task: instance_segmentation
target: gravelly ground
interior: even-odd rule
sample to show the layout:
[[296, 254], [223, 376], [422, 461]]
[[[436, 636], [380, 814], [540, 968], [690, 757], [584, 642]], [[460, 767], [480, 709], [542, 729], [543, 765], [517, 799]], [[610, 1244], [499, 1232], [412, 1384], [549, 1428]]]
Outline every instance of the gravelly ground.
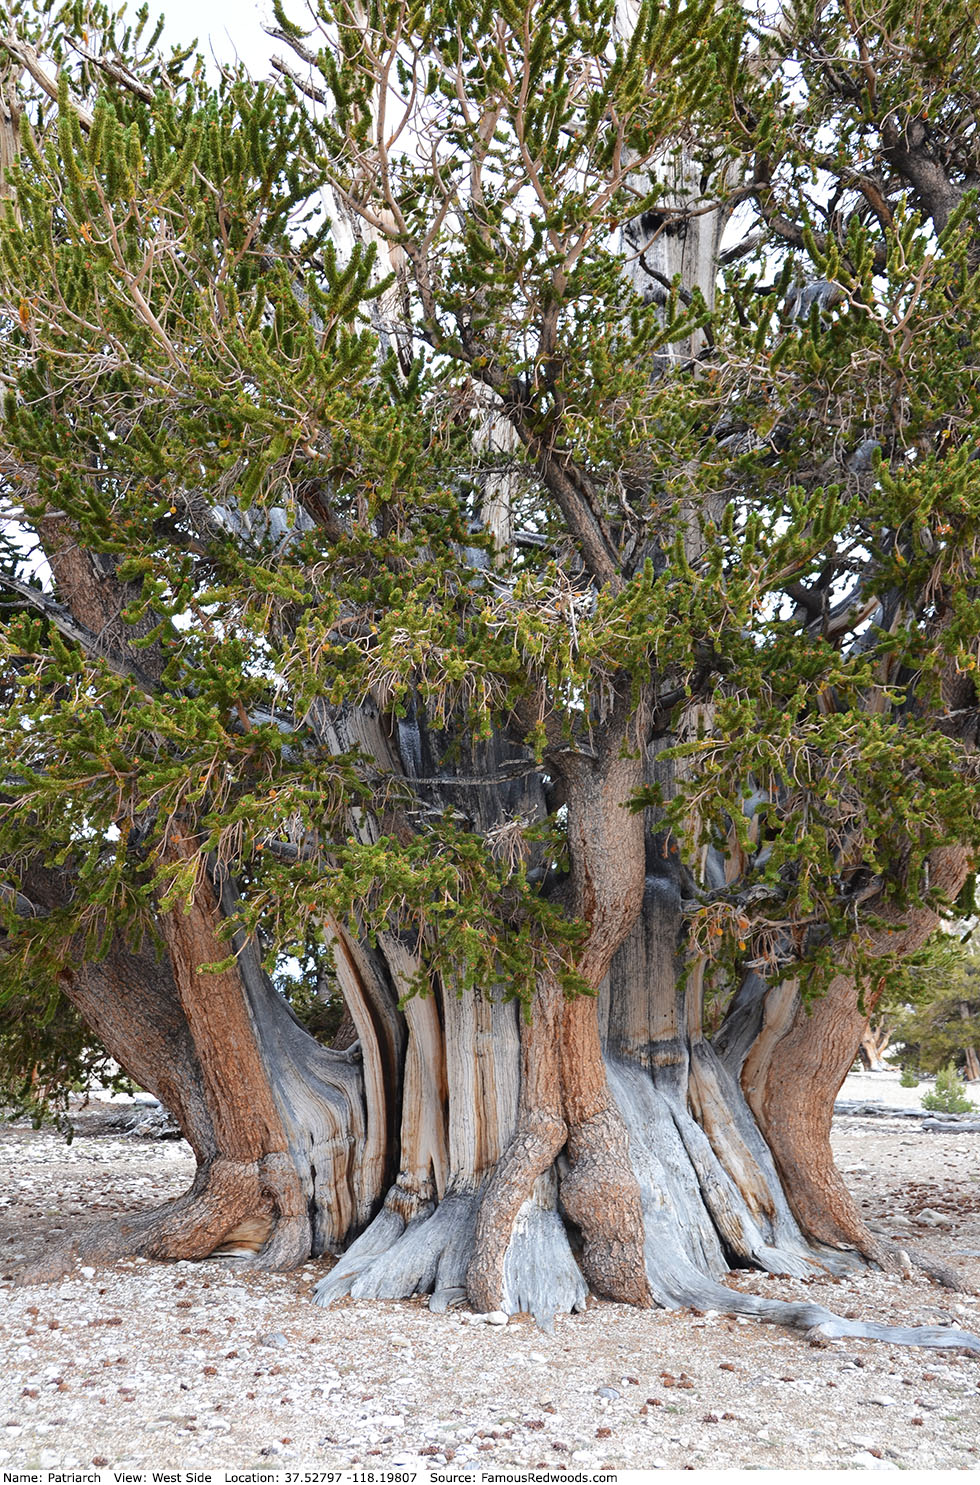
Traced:
[[[980, 1468], [980, 1360], [855, 1340], [814, 1348], [801, 1336], [729, 1317], [637, 1312], [600, 1302], [582, 1316], [559, 1318], [552, 1338], [521, 1318], [496, 1329], [459, 1314], [432, 1316], [421, 1301], [316, 1309], [307, 1295], [329, 1264], [318, 1261], [289, 1276], [250, 1274], [231, 1264], [124, 1264], [61, 1284], [0, 1291], [0, 1467], [209, 1467], [428, 1464], [561, 1467]], [[80, 1136], [69, 1148], [54, 1134], [7, 1128], [0, 1135], [0, 1268], [93, 1213], [138, 1209], [184, 1189], [192, 1169], [184, 1144]], [[838, 1159], [871, 1218], [908, 1242], [957, 1265], [974, 1289], [980, 1288], [980, 1134], [929, 1134], [906, 1122], [847, 1118], [834, 1126]], [[845, 1314], [908, 1324], [953, 1323], [980, 1333], [980, 1298], [888, 1276], [802, 1282], [741, 1273], [732, 1282], [763, 1294], [814, 1300]], [[953, 1225], [927, 1228], [914, 1220], [924, 1207]]]

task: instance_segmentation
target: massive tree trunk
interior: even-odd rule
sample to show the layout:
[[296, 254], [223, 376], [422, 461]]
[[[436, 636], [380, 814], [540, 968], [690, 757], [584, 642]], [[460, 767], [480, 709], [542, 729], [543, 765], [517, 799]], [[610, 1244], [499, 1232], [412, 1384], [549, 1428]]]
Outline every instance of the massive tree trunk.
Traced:
[[[202, 883], [190, 908], [161, 916], [160, 927], [166, 950], [148, 944], [138, 950], [116, 939], [103, 959], [64, 968], [59, 979], [66, 997], [121, 1067], [142, 1087], [153, 1093], [175, 1118], [197, 1161], [195, 1178], [187, 1194], [160, 1207], [81, 1230], [22, 1273], [25, 1280], [55, 1277], [78, 1262], [106, 1262], [130, 1254], [161, 1258], [203, 1258], [226, 1245], [264, 1267], [289, 1270], [314, 1252], [335, 1251], [374, 1209], [386, 1174], [367, 1155], [367, 1125], [362, 1071], [357, 1056], [321, 1047], [301, 1026], [269, 982], [251, 945], [240, 945], [236, 966], [211, 974], [200, 967], [227, 956], [227, 941], [216, 938], [222, 917], [215, 895]], [[71, 888], [62, 874], [36, 869], [21, 883], [35, 909], [42, 912], [63, 904]]]
[[[581, 796], [570, 787], [571, 898], [594, 927], [583, 962], [598, 993], [566, 1001], [554, 979], [541, 979], [529, 1020], [497, 995], [435, 987], [431, 998], [409, 1001], [401, 1125], [401, 1170], [378, 1216], [316, 1289], [316, 1300], [325, 1306], [342, 1296], [394, 1298], [426, 1293], [436, 1311], [467, 1299], [477, 1310], [528, 1311], [547, 1329], [557, 1312], [581, 1308], [589, 1292], [642, 1305], [726, 1309], [832, 1335], [865, 1334], [922, 1345], [975, 1344], [958, 1332], [894, 1329], [841, 1320], [819, 1307], [756, 1299], [725, 1288], [724, 1275], [735, 1265], [795, 1276], [907, 1263], [868, 1232], [835, 1169], [828, 1136], [834, 1100], [867, 1022], [853, 980], [841, 975], [808, 1013], [792, 983], [770, 987], [750, 975], [713, 1043], [703, 1032], [700, 965], [685, 963], [681, 883], [683, 872], [676, 849], [640, 815], [625, 816], [611, 795], [590, 815], [587, 801], [602, 799], [602, 763], [591, 765]], [[585, 867], [618, 842], [620, 861], [604, 863], [608, 898], [585, 908]], [[931, 929], [932, 915], [922, 913], [902, 926], [905, 952]], [[383, 947], [394, 980], [405, 984], [404, 948]], [[615, 789], [634, 788], [636, 764], [619, 760]], [[791, 1056], [807, 1060], [807, 1077], [787, 1076]], [[949, 858], [950, 886], [966, 862]], [[761, 1077], [770, 1103], [760, 1102], [755, 1083]]]
[[[93, 1230], [39, 1271], [57, 1273], [71, 1257], [108, 1260], [125, 1252], [193, 1258], [246, 1241], [262, 1264], [288, 1268], [311, 1254], [347, 1248], [316, 1297], [429, 1295], [435, 1309], [466, 1298], [481, 1309], [527, 1310], [548, 1327], [556, 1312], [582, 1307], [589, 1291], [631, 1303], [728, 1309], [832, 1333], [880, 1334], [924, 1344], [976, 1344], [954, 1332], [897, 1332], [837, 1320], [818, 1307], [782, 1304], [728, 1291], [721, 1280], [733, 1264], [794, 1275], [896, 1261], [865, 1227], [834, 1168], [828, 1140], [833, 1101], [866, 1024], [851, 980], [842, 974], [812, 1009], [802, 1006], [794, 985], [745, 981], [713, 1046], [702, 1027], [702, 964], [685, 952], [679, 852], [649, 815], [623, 807], [645, 778], [635, 716], [624, 689], [584, 749], [575, 750], [557, 733], [546, 752], [547, 771], [566, 801], [569, 866], [555, 899], [587, 928], [575, 968], [592, 993], [566, 999], [556, 974], [544, 970], [527, 1017], [493, 985], [480, 994], [435, 981], [427, 997], [408, 995], [422, 968], [417, 952], [385, 923], [369, 934], [331, 922], [337, 977], [359, 1040], [346, 1054], [320, 1047], [297, 1022], [264, 973], [255, 943], [221, 931], [237, 907], [235, 883], [175, 826], [167, 843], [175, 867], [197, 859], [194, 892], [157, 915], [163, 955], [117, 948], [105, 961], [65, 973], [65, 991], [117, 1060], [175, 1113], [196, 1154], [198, 1174], [188, 1195], [158, 1211]], [[483, 834], [514, 816], [541, 817], [545, 808], [541, 777], [500, 782], [513, 746], [500, 735], [472, 750], [475, 772], [488, 780], [475, 790], [419, 718], [394, 725], [372, 707], [342, 713], [317, 703], [309, 723], [329, 751], [368, 754], [383, 771], [415, 780], [440, 810], [459, 807]], [[52, 538], [50, 549], [59, 591], [109, 655], [138, 665], [143, 684], [163, 673], [153, 646], [133, 650], [118, 617], [125, 598], [108, 565]], [[930, 931], [932, 915], [920, 911], [896, 926], [888, 946], [906, 953]], [[968, 864], [962, 852], [939, 856], [933, 876], [954, 896]], [[377, 837], [379, 824], [365, 811], [352, 824], [367, 842]]]
[[[547, 764], [566, 801], [570, 871], [557, 889], [562, 906], [588, 926], [576, 968], [593, 993], [566, 999], [556, 975], [543, 971], [528, 1017], [495, 986], [478, 993], [435, 981], [428, 996], [406, 996], [419, 974], [420, 958], [385, 924], [368, 937], [331, 922], [337, 979], [359, 1039], [345, 1054], [323, 1048], [299, 1025], [264, 973], [254, 942], [221, 932], [237, 905], [234, 880], [202, 857], [192, 897], [158, 913], [162, 954], [116, 947], [104, 961], [65, 972], [64, 991], [120, 1063], [174, 1112], [198, 1159], [198, 1174], [188, 1195], [156, 1211], [87, 1232], [33, 1273], [58, 1273], [72, 1259], [109, 1260], [129, 1251], [160, 1257], [199, 1257], [244, 1240], [264, 1266], [289, 1267], [317, 1252], [346, 1250], [315, 1296], [323, 1305], [344, 1294], [393, 1298], [427, 1293], [436, 1310], [467, 1298], [481, 1310], [530, 1311], [544, 1327], [594, 1293], [629, 1302], [733, 1310], [829, 1333], [879, 1334], [922, 1344], [976, 1344], [955, 1332], [898, 1332], [838, 1320], [818, 1307], [766, 1301], [725, 1289], [722, 1278], [733, 1264], [793, 1275], [896, 1261], [863, 1224], [833, 1165], [828, 1136], [834, 1099], [866, 1024], [852, 981], [842, 975], [810, 1010], [802, 1006], [794, 985], [746, 980], [713, 1044], [702, 1028], [702, 970], [685, 949], [679, 852], [649, 815], [622, 807], [645, 779], [625, 696], [618, 698], [587, 752], [554, 745]], [[499, 736], [475, 751], [486, 780], [475, 793], [417, 720], [392, 728], [372, 709], [340, 714], [324, 708], [312, 720], [324, 744], [341, 753], [355, 744], [387, 771], [419, 780], [438, 778], [438, 805], [463, 805], [476, 829], [544, 810], [540, 778], [499, 782], [510, 745]], [[892, 947], [906, 952], [930, 930], [933, 916], [921, 911], [896, 926]], [[935, 863], [951, 896], [967, 868], [963, 853], [947, 852]], [[175, 831], [168, 842], [176, 866], [195, 856], [196, 842]], [[42, 911], [58, 894], [40, 871], [32, 895]], [[84, 596], [88, 586], [65, 566], [59, 575], [68, 592]], [[369, 840], [378, 825], [365, 813], [355, 827]]]
[[[642, 749], [651, 697], [636, 710], [631, 677], [616, 676], [605, 719], [576, 751], [574, 706], [544, 750], [548, 779], [565, 797], [569, 870], [553, 897], [586, 931], [575, 968], [588, 993], [566, 998], [556, 965], [542, 967], [528, 1016], [500, 985], [461, 991], [448, 975], [414, 995], [422, 959], [390, 924], [322, 924], [333, 943], [337, 980], [359, 1040], [346, 1054], [319, 1047], [271, 986], [254, 942], [222, 931], [236, 911], [236, 883], [202, 855], [191, 897], [158, 913], [161, 955], [117, 945], [103, 962], [65, 971], [64, 990], [116, 1059], [175, 1113], [199, 1163], [191, 1192], [161, 1210], [90, 1232], [47, 1264], [54, 1273], [72, 1256], [107, 1260], [126, 1252], [193, 1258], [248, 1241], [261, 1264], [289, 1268], [311, 1254], [344, 1250], [316, 1298], [429, 1296], [435, 1310], [466, 1298], [481, 1310], [528, 1311], [546, 1328], [556, 1313], [583, 1307], [588, 1291], [640, 1305], [693, 1306], [751, 1314], [812, 1330], [980, 1349], [980, 1340], [951, 1330], [909, 1332], [839, 1320], [817, 1306], [759, 1299], [724, 1287], [727, 1270], [745, 1264], [792, 1277], [896, 1260], [868, 1231], [834, 1168], [828, 1137], [834, 1097], [860, 1043], [866, 1016], [845, 973], [809, 1008], [791, 982], [769, 986], [749, 975], [714, 1040], [703, 1030], [703, 963], [687, 953], [680, 858], [649, 817], [624, 807], [645, 778]], [[462, 735], [435, 742], [420, 718], [397, 721], [369, 703], [346, 711], [325, 703], [322, 688], [302, 704], [302, 722], [325, 752], [371, 759], [378, 774], [409, 780], [418, 803], [462, 813], [476, 834], [546, 814], [544, 782], [529, 763], [526, 724], [478, 745]], [[167, 665], [151, 613], [129, 626], [124, 613], [142, 589], [119, 581], [115, 556], [87, 552], [60, 515], [39, 522], [58, 597], [88, 636], [90, 653], [111, 657], [150, 690], [164, 686]], [[691, 209], [701, 166], [680, 154], [661, 204], [624, 231], [631, 276], [644, 298], [665, 305], [674, 288], [711, 304], [724, 211]], [[499, 410], [513, 418], [501, 448], [518, 439], [564, 516], [582, 562], [582, 598], [628, 575], [604, 511], [591, 508], [508, 384], [495, 384], [487, 356], [478, 356]], [[690, 563], [703, 550], [703, 516], [720, 517], [722, 495], [681, 502], [679, 535]], [[707, 342], [699, 330], [654, 361], [651, 374], [696, 367]], [[395, 293], [377, 306], [379, 335], [410, 361]], [[349, 534], [317, 490], [300, 496], [327, 543]], [[485, 523], [506, 546], [510, 491], [488, 488]], [[890, 947], [907, 952], [932, 925], [926, 913], [907, 923]], [[369, 844], [382, 834], [367, 809], [351, 811], [350, 831]], [[197, 858], [198, 843], [177, 831], [170, 841], [176, 863]], [[942, 864], [953, 897], [967, 863], [951, 852]], [[501, 764], [519, 758], [526, 780], [500, 783]], [[478, 787], [454, 774], [468, 751]]]
[[[381, 1212], [316, 1289], [319, 1304], [344, 1296], [392, 1298], [428, 1293], [433, 1310], [468, 1299], [477, 1309], [527, 1310], [547, 1329], [555, 1313], [582, 1307], [589, 1292], [638, 1303], [729, 1310], [831, 1335], [870, 1335], [913, 1344], [980, 1346], [960, 1332], [898, 1329], [842, 1320], [817, 1306], [756, 1299], [723, 1286], [729, 1268], [752, 1265], [776, 1274], [845, 1273], [895, 1258], [867, 1232], [833, 1166], [828, 1137], [833, 1100], [864, 1027], [853, 983], [839, 979], [808, 1017], [793, 986], [748, 985], [714, 1044], [703, 1034], [698, 973], [683, 975], [680, 870], [675, 857], [651, 836], [640, 915], [624, 935], [597, 995], [565, 1002], [554, 983], [541, 983], [530, 1022], [493, 995], [441, 993], [409, 1005], [407, 1067], [429, 1065], [429, 1078], [406, 1074], [402, 1121], [402, 1171]], [[738, 1075], [765, 1047], [770, 1068], [782, 1040], [813, 1027], [808, 1056], [823, 1075], [811, 1100], [806, 1081], [787, 1077], [780, 1110], [792, 1120], [792, 1133], [779, 1141], [763, 1134]], [[831, 1021], [850, 1028], [837, 1039], [825, 1036], [821, 1006]], [[852, 1223], [849, 1234], [842, 1230], [842, 1204]]]

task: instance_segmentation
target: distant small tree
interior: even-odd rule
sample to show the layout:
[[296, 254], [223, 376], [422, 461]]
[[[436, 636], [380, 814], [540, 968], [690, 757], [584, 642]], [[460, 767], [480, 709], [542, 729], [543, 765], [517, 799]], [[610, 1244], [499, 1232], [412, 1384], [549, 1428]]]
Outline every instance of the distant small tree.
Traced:
[[928, 1110], [949, 1113], [966, 1113], [972, 1111], [977, 1107], [972, 1101], [966, 1098], [964, 1085], [957, 1076], [954, 1065], [950, 1063], [937, 1073], [935, 1089], [922, 1097], [922, 1107]]
[[902, 1066], [926, 1073], [938, 1073], [948, 1065], [958, 1068], [969, 1081], [980, 1079], [980, 1066], [976, 1049], [980, 1042], [980, 953], [972, 939], [964, 943], [955, 934], [939, 933], [901, 968], [901, 972], [888, 991], [883, 1010], [891, 1021], [893, 1042], [903, 1046], [899, 1056]]

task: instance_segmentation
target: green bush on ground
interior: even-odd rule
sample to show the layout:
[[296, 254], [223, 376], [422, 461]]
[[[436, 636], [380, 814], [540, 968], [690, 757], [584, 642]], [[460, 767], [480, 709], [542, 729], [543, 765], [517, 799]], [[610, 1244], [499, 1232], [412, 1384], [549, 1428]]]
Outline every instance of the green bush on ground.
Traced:
[[934, 1091], [924, 1095], [921, 1101], [923, 1108], [933, 1111], [949, 1113], [964, 1113], [973, 1111], [976, 1105], [965, 1096], [965, 1086], [956, 1073], [955, 1067], [951, 1062], [937, 1073]]

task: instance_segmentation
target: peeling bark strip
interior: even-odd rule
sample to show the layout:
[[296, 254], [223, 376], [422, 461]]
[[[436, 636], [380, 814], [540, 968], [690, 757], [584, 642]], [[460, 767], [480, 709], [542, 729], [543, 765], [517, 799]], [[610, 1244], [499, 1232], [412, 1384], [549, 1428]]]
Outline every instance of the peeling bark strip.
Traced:
[[466, 1277], [467, 1294], [476, 1310], [486, 1312], [499, 1309], [503, 1301], [505, 1259], [518, 1213], [531, 1196], [534, 1183], [553, 1163], [566, 1140], [567, 1128], [562, 1116], [559, 1047], [563, 1011], [561, 987], [551, 977], [540, 982], [529, 1022], [521, 1030], [521, 1086], [517, 1131], [498, 1161], [480, 1205], [472, 1254]]
[[[817, 1240], [832, 1246], [854, 1248], [876, 1263], [892, 1268], [903, 1261], [870, 1231], [836, 1168], [829, 1141], [834, 1101], [853, 1062], [875, 1005], [873, 996], [860, 1009], [852, 976], [838, 975], [816, 1001], [804, 1007], [794, 985], [786, 985], [766, 1004], [766, 1019], [758, 1039], [746, 1059], [742, 1074], [743, 1088], [775, 1160], [788, 1197], [803, 1228]], [[885, 905], [879, 915], [895, 924], [869, 935], [868, 949], [880, 953], [911, 954], [938, 925], [937, 913], [924, 909], [896, 910]], [[964, 850], [949, 848], [934, 852], [930, 864], [933, 886], [954, 902], [972, 865]]]
[[[200, 966], [228, 958], [228, 941], [215, 937], [216, 903], [208, 884], [199, 879], [190, 906], [179, 906], [162, 916], [161, 926], [170, 953], [176, 988], [200, 1062], [206, 1098], [220, 1148], [230, 1157], [252, 1162], [271, 1152], [286, 1153], [287, 1143], [284, 1127], [273, 1099], [256, 1040], [256, 1033], [235, 967], [217, 972], [203, 971]], [[247, 1103], [227, 1099], [227, 1087], [250, 1090]], [[193, 854], [189, 845], [177, 848], [177, 859], [186, 860]]]

